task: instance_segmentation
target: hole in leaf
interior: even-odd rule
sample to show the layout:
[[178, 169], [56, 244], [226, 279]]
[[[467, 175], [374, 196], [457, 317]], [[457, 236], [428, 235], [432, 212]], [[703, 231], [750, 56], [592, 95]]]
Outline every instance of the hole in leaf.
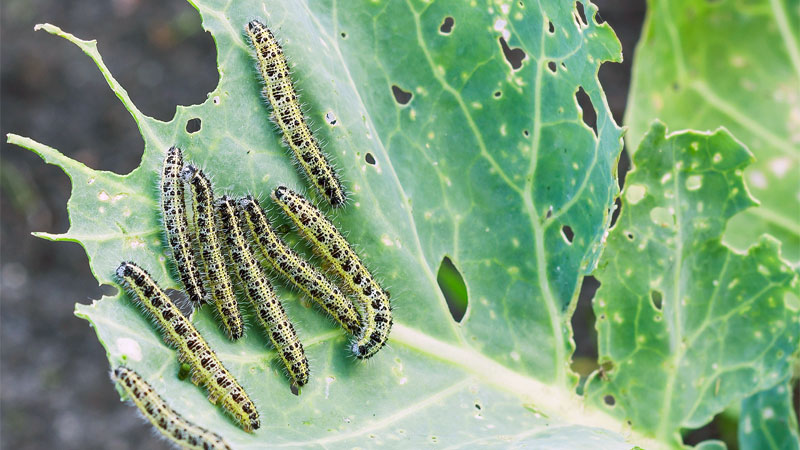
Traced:
[[511, 65], [512, 69], [516, 71], [522, 66], [522, 62], [526, 57], [525, 52], [520, 48], [511, 48], [503, 37], [500, 37], [499, 40], [505, 58], [507, 62]]
[[[682, 430], [683, 440], [684, 444], [697, 448], [696, 446], [704, 441], [722, 439], [730, 443], [736, 443], [736, 430], [738, 426], [738, 416], [725, 411], [718, 414], [708, 423], [699, 428]], [[733, 430], [732, 435], [729, 440], [726, 436], [731, 432], [727, 430]], [[729, 445], [729, 448], [736, 448]]]
[[188, 119], [186, 126], [186, 131], [191, 134], [195, 133], [201, 130], [201, 119], [197, 118], [193, 118], [189, 120]]
[[530, 135], [530, 134], [529, 130], [525, 129], [523, 130], [523, 134], [525, 137], [529, 137]]
[[554, 25], [552, 22], [553, 21], [548, 21], [548, 31], [550, 34], [554, 34], [555, 30]]
[[453, 29], [454, 25], [454, 18], [449, 16], [447, 16], [444, 20], [439, 29], [440, 33], [444, 34], [446, 35], [451, 33]]
[[557, 69], [557, 66], [555, 62], [551, 61], [547, 63], [547, 65], [550, 71], [554, 73], [556, 73]]
[[327, 112], [325, 115], [325, 119], [327, 123], [331, 126], [335, 126], [337, 123], [337, 119], [334, 113], [332, 112]]
[[368, 164], [373, 165], [377, 164], [376, 163], [376, 160], [375, 160], [373, 155], [372, 154], [368, 152], [365, 156], [365, 160]]
[[179, 380], [185, 380], [191, 373], [191, 365], [184, 363], [182, 363], [179, 368], [178, 375]]
[[597, 137], [597, 131], [596, 122], [597, 118], [596, 113], [590, 98], [583, 88], [584, 87], [579, 87], [579, 88], [575, 95], [577, 101], [581, 110], [581, 117], [583, 121], [594, 133]]
[[565, 63], [563, 62], [560, 63], [562, 70], [566, 71], [567, 69], [567, 67]]
[[599, 12], [595, 12], [594, 16], [594, 20], [595, 24], [600, 25], [604, 23], [605, 23], [605, 21], [601, 16]]
[[341, 32], [340, 35], [343, 39], [346, 39], [347, 37], [347, 33], [345, 32]]
[[572, 370], [585, 377], [597, 369], [597, 333], [595, 327], [595, 315], [592, 306], [592, 301], [600, 284], [594, 276], [584, 276], [582, 282], [576, 307], [571, 319], [571, 324], [574, 331], [575, 352], [573, 356]]
[[99, 288], [102, 296], [117, 296], [119, 293], [119, 288], [113, 285], [109, 284], [103, 284], [99, 286]]
[[499, 91], [495, 91], [493, 95], [494, 95], [495, 98], [500, 98], [502, 96], [502, 92], [498, 90]]
[[626, 232], [625, 235], [628, 240], [633, 241], [634, 239], [635, 238], [633, 233], [631, 232]]
[[475, 405], [474, 405], [477, 410], [481, 410], [482, 408], [480, 404], [479, 403], [475, 403]]
[[661, 292], [657, 290], [652, 290], [650, 293], [651, 300], [653, 305], [656, 309], [660, 311], [662, 307], [663, 296]]
[[624, 186], [624, 183], [631, 166], [631, 160], [627, 148], [623, 148], [623, 150], [618, 162], [618, 177], [619, 189], [622, 190]]
[[466, 286], [462, 276], [449, 257], [445, 256], [440, 264], [437, 275], [437, 282], [444, 296], [451, 314], [456, 322], [460, 322], [465, 315], [468, 304], [468, 295]]
[[605, 404], [609, 406], [614, 406], [615, 404], [615, 398], [612, 396], [614, 395], [605, 395], [603, 399]]
[[622, 205], [621, 200], [619, 196], [617, 196], [614, 203], [614, 208], [612, 212], [612, 216], [609, 228], [613, 228], [615, 225], [621, 213], [621, 209]]
[[578, 1], [575, 2], [576, 7], [576, 11], [577, 17], [580, 23], [578, 24], [588, 25], [588, 22], [585, 14], [584, 7], [582, 3]]
[[391, 87], [393, 95], [398, 104], [403, 105], [408, 104], [411, 100], [413, 95], [410, 91], [405, 91], [396, 85], [392, 85]]
[[571, 244], [573, 241], [574, 236], [574, 232], [572, 230], [568, 225], [564, 225], [561, 230], [563, 235], [567, 242]]

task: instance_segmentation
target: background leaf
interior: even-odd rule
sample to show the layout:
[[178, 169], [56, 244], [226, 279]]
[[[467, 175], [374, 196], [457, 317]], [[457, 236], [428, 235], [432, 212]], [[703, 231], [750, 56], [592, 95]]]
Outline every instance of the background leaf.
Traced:
[[768, 449], [795, 450], [800, 448], [800, 440], [796, 415], [792, 406], [792, 395], [791, 382], [782, 382], [770, 389], [758, 393], [744, 400], [740, 417], [739, 434], [739, 443], [742, 449]]
[[[571, 351], [569, 313], [582, 274], [593, 270], [616, 189], [614, 175], [621, 131], [612, 120], [595, 75], [600, 62], [619, 59], [619, 44], [610, 29], [594, 22], [594, 8], [587, 3], [538, 6], [516, 3], [502, 7], [465, 8], [460, 2], [351, 4], [342, 12], [335, 3], [271, 5], [269, 12], [257, 2], [194, 2], [217, 43], [221, 82], [203, 105], [180, 107], [169, 124], [142, 115], [103, 65], [94, 43], [80, 40], [49, 25], [44, 29], [69, 39], [91, 56], [138, 124], [146, 143], [141, 167], [126, 176], [92, 170], [46, 146], [12, 134], [10, 141], [36, 151], [48, 162], [61, 166], [73, 180], [73, 195], [68, 205], [72, 228], [63, 235], [42, 237], [81, 242], [99, 281], [107, 284], [120, 259], [132, 259], [151, 270], [166, 286], [177, 287], [167, 267], [161, 243], [155, 183], [163, 152], [171, 144], [182, 146], [188, 157], [213, 172], [219, 192], [264, 194], [280, 183], [302, 186], [268, 121], [241, 28], [248, 19], [261, 15], [283, 39], [310, 114], [320, 131], [354, 195], [352, 206], [335, 217], [392, 291], [398, 314], [391, 347], [367, 365], [347, 358], [344, 335], [293, 295], [284, 291], [290, 313], [299, 323], [316, 374], [299, 398], [292, 396], [258, 333], [235, 345], [225, 341], [206, 309], [193, 318], [227, 365], [250, 390], [267, 422], [255, 436], [245, 435], [206, 402], [200, 390], [177, 379], [174, 355], [128, 301], [114, 296], [76, 310], [93, 323], [113, 365], [123, 361], [138, 369], [190, 419], [221, 433], [233, 444], [310, 444], [351, 446], [369, 439], [383, 442], [467, 444], [476, 439], [495, 444], [547, 442], [573, 448], [597, 440], [622, 445], [620, 436], [586, 429], [595, 425], [620, 430], [620, 423], [591, 408], [583, 410], [572, 390], [576, 378], [567, 370]], [[433, 275], [443, 256], [448, 254], [464, 276], [470, 299], [467, 315], [459, 325], [450, 316]], [[575, 96], [580, 86], [589, 97], [596, 119], [597, 135], [582, 122]], [[393, 99], [393, 86], [412, 94], [404, 106]], [[456, 21], [449, 34], [439, 28], [447, 15]], [[187, 133], [186, 123], [200, 118], [200, 131]]]
[[745, 172], [748, 187], [762, 204], [760, 208], [750, 208], [730, 221], [724, 241], [744, 250], [767, 231], [783, 243], [782, 254], [796, 264], [800, 259], [800, 4], [797, 0], [705, 1], [679, 0], [649, 1], [646, 23], [635, 55], [633, 77], [625, 121], [629, 129], [626, 137], [630, 151], [635, 150], [654, 118], [659, 118], [675, 130], [686, 129], [711, 130], [724, 125], [754, 153], [756, 160]]
[[778, 254], [778, 243], [767, 236], [745, 253], [734, 252], [720, 242], [727, 219], [755, 203], [744, 186], [742, 172], [753, 156], [724, 129], [708, 134], [685, 132], [666, 137], [666, 126], [655, 123], [634, 156], [633, 167], [626, 180], [622, 212], [608, 239], [607, 246], [595, 276], [602, 282], [594, 300], [598, 331], [599, 357], [603, 370], [588, 381], [585, 393], [597, 404], [603, 404], [621, 418], [632, 422], [632, 426], [659, 439], [680, 445], [680, 428], [699, 428], [728, 405], [762, 389], [770, 387], [791, 375], [791, 354], [797, 350], [800, 327], [797, 303], [792, 299], [798, 287], [798, 275]]

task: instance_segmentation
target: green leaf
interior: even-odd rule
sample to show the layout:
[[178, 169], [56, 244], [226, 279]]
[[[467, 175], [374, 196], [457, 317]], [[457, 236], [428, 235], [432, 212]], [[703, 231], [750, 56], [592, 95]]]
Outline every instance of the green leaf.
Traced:
[[712, 130], [724, 125], [755, 154], [756, 160], [745, 172], [748, 188], [762, 204], [760, 208], [752, 208], [732, 219], [724, 236], [724, 241], [742, 250], [757, 241], [762, 233], [770, 233], [783, 243], [782, 254], [797, 264], [800, 259], [800, 6], [797, 0], [707, 1], [683, 0], [648, 1], [648, 15], [634, 59], [632, 86], [625, 118], [628, 148], [635, 149], [654, 119], [658, 118], [674, 129]]
[[601, 404], [637, 429], [657, 439], [680, 443], [680, 428], [698, 428], [730, 404], [785, 379], [791, 371], [791, 354], [796, 350], [800, 336], [800, 317], [791, 298], [798, 287], [798, 275], [778, 254], [778, 242], [767, 236], [745, 253], [736, 253], [720, 242], [726, 222], [738, 212], [755, 204], [743, 184], [742, 171], [753, 160], [751, 153], [722, 128], [713, 133], [682, 132], [667, 137], [665, 125], [656, 122], [644, 139], [633, 160], [634, 168], [626, 179], [621, 216], [609, 235], [607, 246], [595, 275], [601, 283], [594, 300], [597, 323], [600, 362], [604, 369], [588, 381], [586, 395], [596, 404]]
[[748, 398], [742, 402], [742, 412], [740, 416], [739, 435], [740, 448], [744, 450], [777, 449], [784, 450], [795, 450], [800, 449], [800, 438], [798, 434], [797, 418], [792, 405], [792, 383], [788, 381], [779, 384], [772, 388], [758, 393]]
[[[583, 22], [573, 3], [558, 2], [468, 6], [460, 2], [349, 2], [344, 10], [330, 2], [270, 2], [269, 11], [261, 1], [193, 1], [217, 44], [220, 84], [203, 104], [178, 108], [171, 122], [160, 122], [142, 114], [105, 67], [93, 41], [83, 41], [49, 24], [41, 27], [78, 45], [96, 64], [138, 124], [146, 143], [141, 166], [126, 176], [93, 170], [33, 140], [9, 134], [9, 141], [37, 152], [47, 162], [62, 167], [73, 182], [68, 207], [72, 227], [63, 235], [38, 234], [49, 239], [78, 241], [86, 249], [93, 272], [100, 283], [110, 283], [120, 259], [135, 260], [169, 288], [179, 287], [164, 257], [155, 186], [164, 150], [173, 144], [183, 148], [186, 156], [212, 173], [219, 192], [265, 195], [280, 183], [303, 186], [269, 121], [242, 28], [249, 19], [260, 15], [283, 41], [309, 113], [352, 194], [351, 204], [333, 217], [392, 292], [397, 317], [388, 348], [366, 364], [349, 357], [344, 334], [291, 290], [281, 292], [290, 316], [296, 321], [312, 365], [312, 381], [295, 397], [265, 340], [255, 329], [241, 342], [227, 343], [207, 307], [192, 315], [197, 327], [258, 404], [264, 426], [254, 435], [245, 434], [206, 401], [202, 391], [179, 378], [175, 353], [164, 345], [150, 323], [122, 295], [75, 307], [95, 328], [113, 366], [125, 362], [141, 373], [181, 414], [219, 433], [234, 446], [313, 445], [348, 447], [369, 443], [417, 447], [431, 443], [626, 448], [623, 423], [584, 403], [574, 392], [576, 378], [568, 368], [573, 347], [569, 322], [582, 275], [594, 269], [617, 188], [615, 174], [621, 131], [613, 122], [595, 73], [603, 61], [620, 60], [620, 45], [610, 28], [594, 21], [594, 5], [579, 3], [589, 22]], [[469, 294], [468, 312], [461, 323], [453, 321], [437, 283], [437, 269], [446, 254], [460, 270]], [[596, 114], [597, 135], [582, 122], [575, 96], [580, 86], [588, 94]], [[398, 104], [391, 93], [393, 85], [413, 95], [407, 105]], [[527, 55], [516, 69], [504, 58], [504, 51]], [[652, 449], [659, 445], [626, 430], [627, 438]], [[184, 126], [192, 118], [201, 118], [201, 130], [190, 135]], [[449, 34], [440, 33], [440, 25], [448, 15], [456, 21]], [[568, 226], [574, 234], [569, 242], [561, 228]]]

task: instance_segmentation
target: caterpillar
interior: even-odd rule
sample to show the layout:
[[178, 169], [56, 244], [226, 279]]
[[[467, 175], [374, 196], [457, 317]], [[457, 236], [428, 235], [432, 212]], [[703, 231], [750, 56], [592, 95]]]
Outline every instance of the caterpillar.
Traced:
[[210, 181], [200, 169], [193, 165], [185, 165], [181, 172], [182, 179], [191, 185], [196, 237], [201, 244], [201, 258], [204, 264], [212, 296], [228, 337], [232, 340], [236, 340], [242, 337], [244, 332], [244, 323], [240, 312], [232, 282], [227, 271], [224, 257], [219, 239], [216, 220], [217, 220], [214, 203], [214, 193]]
[[161, 212], [168, 242], [182, 283], [191, 302], [197, 306], [201, 305], [207, 301], [207, 294], [195, 258], [190, 237], [184, 198], [184, 186], [180, 176], [183, 165], [182, 151], [177, 147], [173, 146], [167, 150], [162, 170], [160, 191], [161, 195]]
[[243, 221], [248, 225], [253, 241], [273, 268], [277, 272], [317, 303], [329, 314], [347, 331], [352, 334], [357, 334], [360, 328], [358, 312], [351, 301], [319, 271], [293, 250], [277, 235], [265, 213], [256, 199], [250, 196], [238, 200], [238, 209]]
[[352, 350], [358, 359], [366, 359], [377, 353], [386, 343], [392, 324], [392, 316], [388, 293], [378, 284], [347, 241], [322, 212], [302, 196], [284, 186], [279, 186], [272, 194], [272, 198], [292, 220], [299, 231], [313, 246], [315, 251], [321, 255], [338, 273], [349, 289], [357, 296], [363, 311], [361, 320], [362, 326], [356, 339], [352, 345]]
[[231, 450], [230, 446], [218, 435], [188, 421], [170, 407], [158, 393], [137, 372], [121, 365], [115, 369], [111, 378], [123, 389], [129, 399], [133, 402], [140, 412], [162, 435], [182, 448], [201, 450]]
[[166, 343], [177, 349], [180, 362], [189, 364], [192, 368], [192, 382], [196, 385], [203, 384], [208, 392], [208, 399], [213, 404], [220, 404], [240, 425], [244, 430], [250, 432], [260, 427], [259, 416], [255, 406], [244, 390], [221, 362], [205, 340], [186, 317], [180, 311], [159, 286], [149, 273], [132, 262], [122, 262], [116, 270], [116, 274], [122, 285], [129, 290], [135, 300], [159, 327]]
[[307, 384], [309, 376], [309, 366], [303, 347], [290, 320], [275, 293], [272, 285], [263, 272], [258, 262], [252, 253], [238, 218], [235, 201], [226, 195], [216, 201], [223, 232], [227, 239], [228, 254], [232, 264], [238, 271], [238, 276], [246, 293], [258, 315], [259, 319], [288, 371], [295, 385], [299, 387]]
[[285, 145], [292, 150], [298, 163], [303, 170], [307, 178], [320, 194], [334, 207], [342, 206], [346, 201], [346, 194], [337, 175], [310, 129], [299, 102], [282, 48], [271, 31], [259, 21], [253, 20], [248, 23], [245, 28], [255, 51], [259, 71], [264, 84], [263, 93], [272, 107], [272, 119], [282, 131]]

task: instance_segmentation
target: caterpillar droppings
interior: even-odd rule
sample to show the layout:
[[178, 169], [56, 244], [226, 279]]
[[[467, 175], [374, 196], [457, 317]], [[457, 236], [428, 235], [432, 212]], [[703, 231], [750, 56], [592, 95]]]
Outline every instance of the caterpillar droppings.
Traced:
[[292, 220], [300, 232], [313, 246], [315, 251], [323, 257], [338, 273], [349, 290], [356, 294], [362, 308], [361, 329], [352, 347], [354, 354], [361, 359], [369, 358], [378, 352], [386, 343], [392, 324], [392, 314], [388, 293], [378, 284], [347, 241], [322, 212], [302, 196], [284, 186], [279, 186], [272, 194], [272, 198]]
[[182, 448], [197, 450], [231, 450], [230, 446], [218, 435], [186, 420], [166, 403], [164, 399], [136, 372], [124, 366], [120, 366], [114, 370], [112, 378], [119, 385], [145, 418], [166, 438]]
[[322, 196], [334, 207], [342, 206], [346, 201], [346, 195], [338, 177], [311, 131], [298, 99], [283, 50], [273, 34], [266, 26], [257, 20], [253, 20], [246, 25], [245, 29], [254, 48], [259, 70], [264, 86], [263, 92], [272, 107], [272, 119], [282, 131], [285, 144], [290, 147], [308, 179]]
[[200, 169], [192, 165], [185, 165], [181, 172], [182, 179], [190, 184], [192, 193], [195, 230], [197, 239], [201, 246], [201, 255], [214, 302], [227, 334], [231, 340], [236, 340], [242, 337], [244, 332], [244, 325], [231, 279], [227, 270], [218, 232], [213, 189], [210, 181]]
[[196, 261], [189, 229], [184, 197], [184, 185], [180, 175], [183, 165], [183, 159], [181, 150], [173, 146], [167, 150], [162, 170], [160, 191], [161, 195], [161, 211], [163, 223], [166, 231], [166, 236], [174, 258], [179, 276], [190, 300], [195, 306], [199, 306], [207, 301], [207, 294]]
[[235, 201], [226, 195], [217, 200], [218, 213], [221, 220], [221, 228], [227, 239], [228, 253], [233, 266], [237, 269], [239, 278], [247, 295], [258, 315], [260, 321], [273, 345], [277, 351], [295, 385], [299, 387], [307, 384], [309, 376], [309, 366], [303, 347], [292, 324], [278, 298], [271, 283], [266, 277], [259, 263], [254, 256], [246, 239], [237, 214]]
[[131, 293], [134, 301], [141, 305], [149, 316], [160, 328], [165, 342], [177, 349], [180, 362], [189, 364], [192, 368], [192, 382], [196, 385], [202, 384], [207, 389], [209, 401], [213, 404], [220, 404], [240, 425], [246, 431], [250, 432], [260, 427], [259, 417], [255, 406], [241, 386], [221, 362], [205, 340], [191, 323], [180, 311], [159, 286], [149, 273], [132, 262], [122, 262], [115, 272], [119, 280]]
[[352, 334], [358, 334], [360, 327], [358, 312], [349, 298], [344, 295], [339, 288], [332, 283], [318, 270], [293, 250], [278, 236], [265, 213], [256, 199], [250, 196], [238, 200], [238, 209], [244, 222], [248, 225], [253, 241], [273, 268], [277, 272], [317, 303], [347, 331]]

